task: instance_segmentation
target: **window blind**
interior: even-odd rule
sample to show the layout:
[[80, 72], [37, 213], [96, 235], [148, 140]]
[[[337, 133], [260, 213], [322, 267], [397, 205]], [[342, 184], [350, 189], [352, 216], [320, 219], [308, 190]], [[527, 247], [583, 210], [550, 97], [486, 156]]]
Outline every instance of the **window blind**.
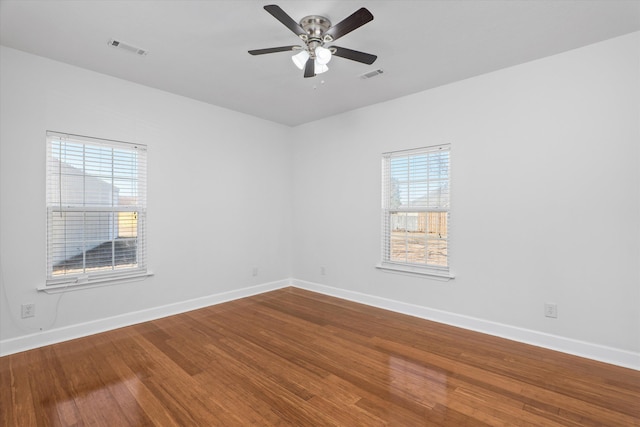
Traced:
[[429, 269], [447, 273], [449, 269], [450, 195], [450, 145], [446, 144], [410, 150], [383, 153], [382, 192], [382, 263]]
[[142, 145], [53, 132], [47, 133], [47, 174], [46, 193], [47, 215], [47, 285], [66, 283], [81, 283], [146, 273], [146, 146]]

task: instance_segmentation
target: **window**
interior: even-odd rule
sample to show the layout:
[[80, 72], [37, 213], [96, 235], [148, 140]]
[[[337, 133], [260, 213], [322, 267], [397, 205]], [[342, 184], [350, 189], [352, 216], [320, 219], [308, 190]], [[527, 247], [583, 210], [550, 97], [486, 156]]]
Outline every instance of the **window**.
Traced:
[[47, 132], [47, 185], [46, 190], [47, 212], [47, 285], [88, 283], [146, 274], [146, 241], [145, 234], [146, 212], [146, 146], [52, 132]]
[[392, 152], [383, 154], [383, 188], [382, 213], [383, 217], [382, 246], [382, 264], [378, 267], [398, 270], [449, 277], [449, 264], [448, 260], [450, 217], [450, 145], [446, 144], [418, 149]]

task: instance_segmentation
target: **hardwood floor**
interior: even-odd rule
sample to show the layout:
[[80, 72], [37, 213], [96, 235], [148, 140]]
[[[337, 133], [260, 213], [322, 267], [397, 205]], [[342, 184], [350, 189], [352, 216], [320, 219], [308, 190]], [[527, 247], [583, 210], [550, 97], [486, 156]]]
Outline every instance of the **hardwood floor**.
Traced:
[[293, 288], [288, 288], [204, 309], [0, 358], [0, 425], [5, 426], [227, 426], [270, 425], [323, 426], [486, 426], [640, 426], [640, 372], [521, 344]]

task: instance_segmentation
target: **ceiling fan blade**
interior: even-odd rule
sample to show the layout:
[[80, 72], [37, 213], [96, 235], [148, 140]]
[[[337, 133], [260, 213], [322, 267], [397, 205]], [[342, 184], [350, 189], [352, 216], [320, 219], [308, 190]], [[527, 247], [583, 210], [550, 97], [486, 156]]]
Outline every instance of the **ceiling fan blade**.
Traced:
[[267, 5], [263, 8], [298, 36], [303, 35], [307, 35], [306, 31], [284, 11], [280, 7], [276, 5]]
[[291, 45], [293, 46], [285, 46], [269, 48], [252, 50], [247, 51], [252, 55], [259, 55], [280, 52], [287, 51], [291, 51], [302, 47], [295, 45]]
[[305, 78], [312, 77], [316, 76], [315, 71], [315, 61], [314, 59], [310, 57], [307, 61], [305, 66], [304, 75]]
[[378, 57], [375, 55], [336, 46], [331, 46], [329, 49], [332, 51], [333, 55], [344, 58], [371, 65]]
[[367, 23], [374, 19], [373, 15], [364, 7], [358, 10], [351, 15], [329, 29], [325, 34], [331, 36], [334, 41]]

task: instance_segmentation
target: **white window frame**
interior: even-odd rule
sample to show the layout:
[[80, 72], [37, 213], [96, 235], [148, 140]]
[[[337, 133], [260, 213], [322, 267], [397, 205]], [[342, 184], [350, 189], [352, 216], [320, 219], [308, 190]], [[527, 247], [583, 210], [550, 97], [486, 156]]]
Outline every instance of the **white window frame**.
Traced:
[[[451, 166], [451, 144], [443, 144], [427, 147], [382, 153], [382, 233], [381, 262], [375, 266], [380, 269], [403, 273], [431, 276], [448, 280], [454, 277], [450, 270], [449, 262], [451, 219], [450, 210]], [[425, 223], [425, 245], [424, 262], [409, 259], [412, 252], [408, 247], [404, 249], [405, 259], [401, 260], [391, 253], [397, 253], [397, 249], [393, 247], [393, 226], [399, 214], [404, 214], [406, 223], [403, 232], [408, 235], [408, 219], [413, 216], [418, 223], [420, 215]], [[444, 234], [429, 233], [431, 213], [437, 213], [436, 219], [443, 214], [447, 217], [444, 223]], [[406, 161], [405, 178], [399, 182], [397, 176], [399, 168], [391, 163], [400, 164]], [[430, 254], [430, 242], [445, 250], [436, 251], [437, 255]], [[410, 170], [413, 164], [417, 174]], [[434, 234], [432, 238], [427, 238], [429, 234]], [[421, 160], [414, 163], [412, 159]], [[407, 242], [411, 237], [405, 237]], [[447, 162], [442, 164], [443, 158]], [[432, 195], [435, 190], [437, 195]]]
[[[147, 188], [146, 145], [47, 131], [46, 136], [47, 157], [46, 178], [47, 237], [46, 284], [38, 290], [54, 290], [63, 288], [95, 285], [139, 279], [151, 275], [147, 270], [146, 225], [147, 208], [146, 203]], [[111, 254], [103, 266], [90, 265], [86, 257], [92, 246], [85, 241], [91, 230], [96, 236], [99, 232], [105, 234], [93, 238], [94, 242], [104, 240], [105, 244], [111, 243]], [[135, 254], [135, 260], [129, 264], [123, 263], [118, 264], [116, 246], [118, 240], [135, 244], [129, 255]], [[66, 258], [68, 244], [76, 249], [80, 267], [56, 268], [60, 263], [61, 252]], [[123, 191], [117, 184], [126, 182], [127, 191]], [[120, 192], [128, 194], [127, 202], [123, 202]], [[99, 221], [99, 225], [91, 225], [89, 218]], [[69, 154], [67, 163], [62, 158], [65, 151]], [[131, 168], [126, 172], [118, 172], [126, 166]], [[129, 228], [122, 232], [125, 221]], [[67, 229], [71, 227], [75, 227], [72, 234]], [[92, 170], [101, 170], [93, 175]], [[95, 188], [108, 188], [99, 191]], [[111, 153], [110, 157], [102, 153]]]

